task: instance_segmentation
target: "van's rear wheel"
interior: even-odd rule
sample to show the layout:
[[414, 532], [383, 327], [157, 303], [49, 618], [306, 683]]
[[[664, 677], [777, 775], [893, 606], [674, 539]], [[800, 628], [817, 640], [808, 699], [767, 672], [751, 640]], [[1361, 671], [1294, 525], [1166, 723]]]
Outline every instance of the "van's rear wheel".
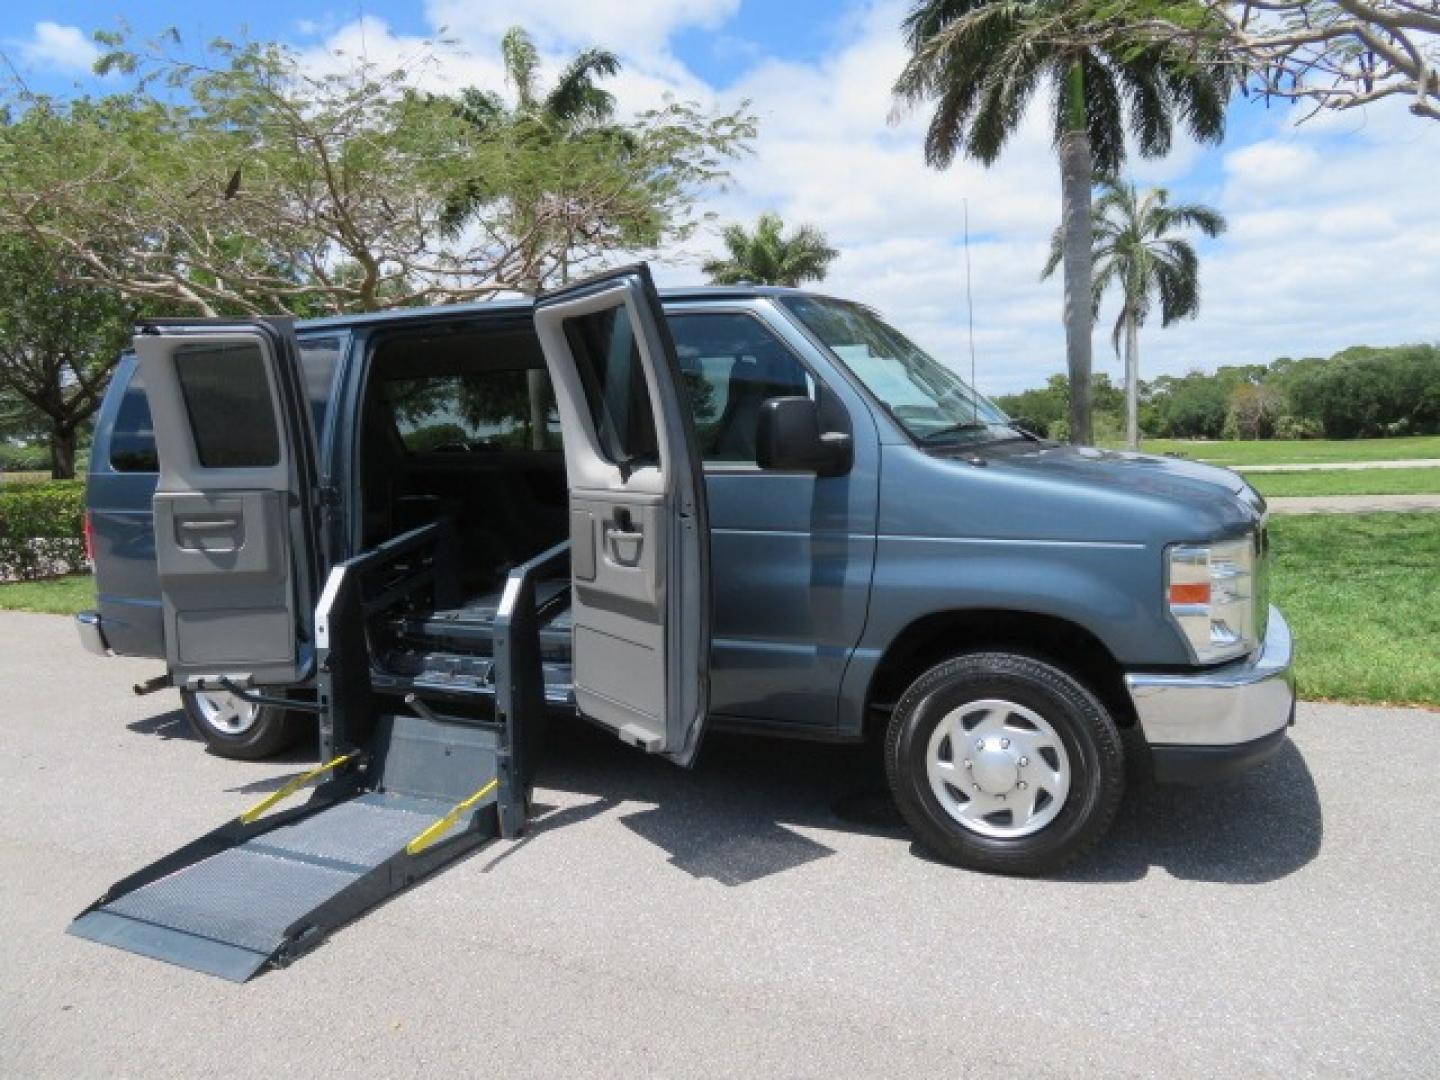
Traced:
[[298, 742], [307, 730], [306, 715], [281, 708], [250, 703], [227, 691], [195, 691], [181, 690], [182, 707], [192, 728], [205, 742], [210, 751], [221, 757], [244, 760], [260, 760], [274, 755]]
[[903, 695], [890, 722], [886, 743], [886, 772], [899, 809], [925, 847], [943, 859], [968, 868], [1011, 874], [1051, 873], [1080, 854], [1103, 835], [1114, 819], [1124, 788], [1123, 751], [1118, 729], [1100, 702], [1072, 676], [1036, 658], [1006, 653], [979, 653], [948, 660], [920, 676]]

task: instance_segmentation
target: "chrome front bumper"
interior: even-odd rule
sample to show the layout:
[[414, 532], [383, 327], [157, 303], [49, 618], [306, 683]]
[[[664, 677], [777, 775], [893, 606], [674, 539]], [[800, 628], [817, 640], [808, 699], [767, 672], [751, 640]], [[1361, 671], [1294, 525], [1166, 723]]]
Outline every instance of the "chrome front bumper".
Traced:
[[90, 653], [101, 656], [111, 655], [111, 651], [105, 638], [101, 623], [101, 616], [96, 611], [81, 611], [74, 617], [82, 646]]
[[1215, 755], [1228, 750], [1251, 751], [1249, 760], [1255, 760], [1281, 743], [1286, 728], [1293, 720], [1296, 695], [1293, 668], [1293, 642], [1290, 628], [1279, 611], [1271, 606], [1264, 646], [1251, 659], [1213, 669], [1180, 673], [1132, 673], [1125, 677], [1145, 739], [1159, 759], [1169, 749]]

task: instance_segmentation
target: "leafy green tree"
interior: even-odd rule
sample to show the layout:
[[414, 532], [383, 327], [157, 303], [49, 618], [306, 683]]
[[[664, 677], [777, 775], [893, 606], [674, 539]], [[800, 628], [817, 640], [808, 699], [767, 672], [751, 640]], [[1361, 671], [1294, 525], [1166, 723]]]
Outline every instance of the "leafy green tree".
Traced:
[[893, 87], [899, 107], [935, 102], [925, 142], [926, 162], [943, 169], [960, 153], [988, 165], [995, 163], [1040, 86], [1049, 85], [1062, 188], [1061, 228], [1068, 372], [1073, 386], [1069, 427], [1072, 442], [1091, 442], [1090, 399], [1092, 291], [1091, 191], [1094, 175], [1117, 176], [1125, 162], [1127, 132], [1143, 157], [1162, 156], [1169, 151], [1177, 119], [1199, 142], [1218, 142], [1223, 135], [1225, 108], [1233, 79], [1222, 67], [1211, 65], [1204, 40], [1189, 48], [1152, 38], [1121, 8], [1103, 18], [1073, 0], [919, 0], [902, 23], [912, 55]]
[[1440, 432], [1440, 347], [1433, 345], [1411, 345], [1386, 348], [1354, 347], [1336, 354], [1330, 360], [1288, 373], [1284, 383], [1294, 414], [1319, 421], [1327, 438], [1371, 437]]
[[[49, 99], [14, 89], [6, 102], [16, 120], [0, 127], [0, 233], [30, 236], [68, 259], [78, 275], [143, 300], [167, 300], [199, 314], [322, 313], [479, 299], [545, 282], [569, 267], [689, 235], [698, 224], [697, 203], [754, 134], [753, 118], [744, 110], [712, 112], [678, 101], [575, 137], [536, 137], [536, 124], [489, 126], [475, 123], [455, 101], [420, 92], [419, 81], [434, 54], [391, 69], [354, 57], [319, 75], [291, 50], [279, 44], [215, 42], [197, 57], [172, 37], [137, 48], [121, 36], [99, 35], [109, 51], [98, 66], [124, 91], [105, 98]], [[594, 55], [558, 89], [581, 97], [572, 114], [594, 113], [602, 102], [593, 83], [607, 67]], [[456, 195], [474, 191], [463, 228], [455, 227]]]
[[[1121, 289], [1121, 307], [1111, 336], [1116, 352], [1124, 354], [1126, 404], [1125, 437], [1130, 449], [1139, 449], [1139, 328], [1145, 323], [1158, 296], [1163, 327], [1199, 313], [1199, 260], [1190, 242], [1174, 234], [1181, 228], [1192, 227], [1213, 238], [1227, 227], [1220, 212], [1198, 204], [1170, 204], [1167, 189], [1154, 187], [1141, 193], [1131, 181], [1106, 180], [1094, 207], [1092, 260], [1094, 309], [1097, 313], [1104, 294], [1113, 284]], [[1041, 278], [1048, 278], [1062, 262], [1064, 237], [1057, 228]]]
[[[1070, 396], [1070, 383], [1066, 376], [1057, 374], [1050, 377], [1044, 387], [996, 397], [995, 402], [1007, 414], [1035, 433], [1059, 438], [1067, 434]], [[1123, 411], [1123, 392], [1112, 384], [1107, 374], [1099, 373], [1092, 378], [1091, 395], [1096, 428], [1119, 430]]]
[[129, 336], [136, 308], [110, 290], [76, 282], [68, 266], [40, 246], [19, 237], [0, 238], [0, 397], [20, 407], [12, 411], [11, 424], [43, 429], [49, 444], [51, 477], [58, 479], [73, 478], [80, 431], [99, 406], [109, 377]]
[[[616, 54], [600, 49], [586, 49], [571, 59], [550, 89], [542, 93], [538, 82], [539, 54], [530, 36], [518, 25], [505, 32], [500, 48], [507, 82], [516, 96], [513, 107], [499, 93], [471, 87], [463, 91], [456, 109], [482, 141], [519, 146], [553, 155], [568, 154], [567, 144], [592, 144], [603, 151], [622, 153], [629, 148], [626, 129], [614, 123], [614, 98], [599, 82], [618, 73], [621, 66]], [[566, 192], [552, 189], [553, 176], [539, 174], [539, 183], [521, 182], [516, 189], [483, 175], [470, 176], [447, 201], [442, 222], [449, 236], [459, 235], [468, 223], [504, 203], [513, 218], [529, 279], [522, 281], [520, 290], [534, 295], [541, 288], [545, 250], [566, 223]], [[657, 222], [647, 214], [631, 226], [637, 244], [658, 241]], [[562, 264], [559, 277], [567, 277], [567, 267]]]
[[730, 224], [721, 233], [728, 257], [706, 261], [701, 269], [717, 284], [746, 283], [795, 287], [807, 281], [823, 281], [830, 263], [838, 256], [838, 251], [830, 247], [824, 234], [813, 226], [803, 225], [788, 235], [783, 235], [783, 221], [776, 213], [765, 213], [759, 217], [752, 233], [739, 223]]

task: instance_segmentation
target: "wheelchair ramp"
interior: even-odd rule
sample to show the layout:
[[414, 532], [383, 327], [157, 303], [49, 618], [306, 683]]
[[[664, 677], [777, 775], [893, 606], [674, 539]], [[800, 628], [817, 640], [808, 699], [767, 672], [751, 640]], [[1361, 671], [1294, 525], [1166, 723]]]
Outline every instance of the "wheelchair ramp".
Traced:
[[383, 717], [370, 752], [316, 791], [307, 804], [289, 812], [234, 821], [116, 885], [69, 927], [74, 935], [241, 983], [267, 965], [282, 966], [324, 941], [330, 933], [436, 869], [496, 837], [500, 830], [497, 800], [508, 786], [500, 782], [498, 734], [485, 728], [416, 717]]

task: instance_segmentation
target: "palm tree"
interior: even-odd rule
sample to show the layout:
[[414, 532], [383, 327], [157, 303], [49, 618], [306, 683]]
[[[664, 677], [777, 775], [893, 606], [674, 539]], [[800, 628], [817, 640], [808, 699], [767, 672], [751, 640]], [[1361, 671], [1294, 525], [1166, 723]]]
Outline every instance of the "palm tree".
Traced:
[[801, 226], [787, 237], [782, 235], [783, 223], [778, 214], [766, 213], [759, 216], [753, 234], [737, 223], [727, 226], [722, 234], [729, 258], [706, 261], [702, 268], [715, 284], [746, 283], [791, 286], [797, 286], [803, 282], [823, 280], [829, 265], [839, 255], [818, 229], [808, 225]]
[[[620, 72], [620, 59], [611, 51], [595, 48], [580, 51], [565, 65], [552, 87], [543, 94], [538, 83], [539, 53], [529, 35], [518, 25], [506, 31], [500, 46], [506, 81], [516, 95], [513, 107], [500, 94], [471, 87], [462, 91], [457, 110], [483, 136], [529, 141], [560, 141], [588, 133], [624, 139], [624, 133], [610, 123], [614, 113], [614, 97], [598, 83]], [[538, 255], [549, 247], [539, 228], [548, 192], [536, 190], [530, 204], [511, 207], [518, 217], [516, 235], [529, 236], [528, 251], [522, 252], [522, 265], [528, 267], [521, 291], [537, 293], [543, 284]], [[444, 208], [442, 223], [448, 233], [457, 234], [493, 197], [482, 179], [474, 179], [457, 191]]]
[[[1227, 228], [1221, 213], [1200, 204], [1170, 204], [1168, 191], [1159, 187], [1140, 192], [1132, 182], [1106, 180], [1094, 208], [1092, 312], [1097, 313], [1104, 291], [1117, 282], [1122, 290], [1122, 305], [1111, 336], [1117, 355], [1124, 340], [1127, 445], [1133, 450], [1139, 447], [1138, 414], [1138, 331], [1151, 312], [1153, 297], [1159, 295], [1162, 326], [1198, 314], [1200, 298], [1197, 256], [1189, 241], [1173, 234], [1180, 228], [1194, 227], [1213, 239]], [[1049, 277], [1062, 261], [1064, 240], [1061, 229], [1056, 230], [1041, 278]]]
[[[614, 96], [599, 85], [599, 80], [618, 74], [621, 64], [616, 54], [596, 47], [579, 52], [570, 60], [548, 92], [542, 93], [538, 84], [539, 54], [531, 38], [519, 25], [508, 29], [500, 43], [506, 81], [516, 94], [513, 108], [498, 93], [471, 88], [462, 91], [458, 111], [482, 136], [547, 143], [589, 134], [624, 139], [623, 132], [609, 124], [614, 112]], [[527, 197], [511, 198], [510, 209], [515, 218], [515, 235], [526, 238], [520, 250], [522, 273], [519, 290], [530, 295], [538, 294], [544, 281], [540, 256], [552, 246], [543, 224], [547, 201], [553, 193], [538, 188]], [[474, 179], [455, 192], [443, 210], [442, 225], [451, 235], [459, 233], [494, 197], [482, 179]], [[549, 402], [545, 375], [534, 368], [526, 373], [532, 449], [543, 450]], [[562, 255], [559, 271], [562, 282], [567, 275], [568, 260]]]
[[[1218, 142], [1223, 135], [1225, 107], [1234, 78], [1219, 64], [1209, 63], [1203, 36], [1190, 52], [1157, 40], [1119, 14], [1101, 18], [1094, 8], [1067, 0], [919, 0], [901, 25], [912, 54], [893, 87], [898, 110], [935, 102], [925, 141], [926, 163], [944, 169], [960, 154], [992, 165], [1022, 120], [1037, 88], [1048, 83], [1061, 174], [1063, 259], [1071, 441], [1090, 443], [1091, 303], [1091, 189], [1094, 175], [1117, 175], [1125, 159], [1127, 131], [1142, 155], [1152, 157], [1168, 153], [1177, 119], [1201, 142]], [[1202, 0], [1175, 0], [1195, 6], [1198, 20], [1207, 18]]]

